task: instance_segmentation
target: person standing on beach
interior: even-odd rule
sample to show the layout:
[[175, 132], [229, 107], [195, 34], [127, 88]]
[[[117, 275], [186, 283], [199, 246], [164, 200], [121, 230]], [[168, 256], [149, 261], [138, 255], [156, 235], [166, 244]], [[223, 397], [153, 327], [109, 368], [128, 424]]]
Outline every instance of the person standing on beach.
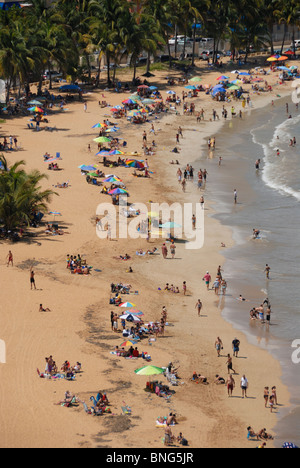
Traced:
[[264, 390], [264, 397], [265, 403], [265, 407], [266, 409], [268, 404], [269, 398], [269, 387], [265, 387]]
[[233, 351], [233, 355], [234, 357], [238, 357], [240, 342], [237, 338], [235, 338], [232, 343]]
[[245, 375], [243, 375], [241, 379], [241, 383], [240, 386], [241, 384], [242, 394], [242, 398], [246, 397], [247, 399], [247, 391], [249, 384], [247, 379]]
[[10, 250], [7, 256], [7, 267], [9, 267], [10, 263], [13, 267], [13, 255], [11, 251]]
[[202, 304], [201, 300], [199, 298], [195, 306], [196, 309], [197, 307], [198, 313], [199, 318], [201, 316]]
[[271, 269], [267, 263], [264, 271], [266, 274], [266, 278], [269, 279], [270, 279], [270, 271]]
[[217, 337], [215, 344], [215, 345], [217, 352], [217, 356], [220, 357], [220, 352], [223, 348], [223, 344], [221, 339], [219, 338], [221, 337]]
[[237, 204], [237, 191], [238, 190], [234, 189], [234, 203]]
[[186, 295], [187, 290], [186, 281], [184, 281], [183, 284], [183, 294]]
[[35, 274], [33, 270], [32, 269], [31, 267], [30, 272], [30, 281], [31, 289], [32, 291], [33, 286], [36, 291], [35, 277]]

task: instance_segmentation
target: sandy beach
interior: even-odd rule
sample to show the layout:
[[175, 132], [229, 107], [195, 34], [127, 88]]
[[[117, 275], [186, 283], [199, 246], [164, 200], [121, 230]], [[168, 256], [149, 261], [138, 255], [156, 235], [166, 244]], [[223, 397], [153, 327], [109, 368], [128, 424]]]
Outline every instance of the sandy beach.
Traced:
[[[67, 103], [64, 111], [57, 109], [49, 116], [49, 125], [57, 127], [54, 132], [28, 130], [29, 117], [9, 118], [1, 126], [1, 136], [17, 135], [19, 150], [5, 154], [9, 163], [25, 159], [27, 170], [36, 169], [50, 176], [42, 185], [53, 189], [60, 195], [53, 197], [50, 209], [62, 213], [55, 220], [64, 232], [60, 237], [45, 234], [45, 224], [29, 232], [33, 234], [16, 243], [0, 240], [2, 291], [0, 322], [1, 338], [6, 344], [6, 363], [0, 365], [1, 448], [79, 447], [88, 448], [163, 448], [164, 429], [156, 427], [156, 419], [176, 412], [178, 424], [171, 429], [175, 436], [182, 432], [191, 448], [208, 447], [255, 447], [260, 443], [247, 440], [247, 427], [252, 426], [256, 432], [264, 428], [275, 437], [274, 429], [281, 412], [289, 408], [289, 390], [282, 382], [280, 364], [268, 352], [249, 344], [245, 336], [238, 332], [241, 347], [239, 357], [233, 359], [235, 386], [232, 398], [228, 398], [226, 386], [214, 384], [215, 374], [227, 378], [226, 355], [232, 352], [232, 341], [238, 334], [221, 316], [226, 299], [207, 289], [202, 278], [208, 270], [214, 279], [219, 265], [224, 266], [222, 243], [228, 247], [233, 245], [232, 233], [211, 217], [218, 209], [205, 199], [205, 239], [203, 249], [187, 250], [184, 243], [176, 243], [176, 257], [164, 259], [161, 253], [162, 240], [99, 239], [96, 234], [95, 220], [97, 205], [111, 201], [107, 195], [100, 194], [100, 187], [88, 184], [78, 168], [81, 164], [96, 164], [107, 174], [114, 173], [123, 180], [130, 194], [129, 203], [144, 203], [150, 208], [150, 201], [160, 203], [197, 203], [205, 192], [189, 181], [184, 192], [176, 179], [178, 166], [169, 163], [177, 158], [182, 169], [191, 163], [198, 172], [195, 162], [207, 149], [207, 138], [216, 137], [223, 126], [222, 108], [225, 104], [230, 115], [231, 103], [217, 103], [204, 93], [193, 99], [197, 111], [205, 110], [205, 121], [197, 122], [195, 116], [182, 115], [182, 104], [175, 112], [163, 114], [142, 125], [133, 125], [125, 119], [116, 121], [121, 130], [117, 133], [129, 143], [125, 151], [142, 153], [143, 131], [158, 144], [156, 153], [148, 157], [151, 178], [136, 178], [128, 167], [103, 168], [94, 139], [99, 133], [92, 126], [110, 116], [109, 107], [101, 108], [98, 103], [104, 99], [111, 105], [119, 105], [129, 94], [98, 90], [84, 94], [87, 110], [82, 102]], [[148, 377], [136, 375], [134, 371], [146, 363], [141, 359], [127, 359], [110, 353], [123, 342], [122, 334], [111, 331], [110, 312], [119, 312], [116, 307], [109, 304], [111, 283], [131, 284], [136, 294], [122, 295], [122, 300], [134, 303], [143, 313], [145, 322], [160, 320], [162, 307], [167, 307], [168, 318], [164, 333], [154, 341], [142, 340], [138, 345], [139, 350], [151, 354], [151, 364], [164, 368], [171, 362], [178, 368], [179, 385], [170, 387], [175, 393], [167, 400], [145, 390]], [[237, 112], [242, 111], [246, 126], [248, 113], [290, 93], [290, 84], [278, 85], [278, 72], [267, 76], [273, 92], [254, 93], [247, 84], [253, 106], [242, 109], [241, 102], [233, 102]], [[90, 397], [101, 391], [107, 393], [112, 413], [96, 417], [86, 413], [82, 404], [68, 409], [57, 404], [64, 396], [67, 389], [91, 406]], [[67, 360], [73, 365], [78, 361], [82, 363], [82, 370], [72, 382], [38, 378], [37, 369], [44, 373], [45, 359], [52, 355], [59, 367]], [[72, 275], [66, 267], [66, 256], [79, 254], [93, 267], [91, 275]], [[279, 407], [273, 413], [264, 408], [263, 391], [266, 384], [277, 387]], [[43, 158], [44, 153], [61, 154], [60, 172], [48, 171]], [[156, 72], [149, 82], [158, 86], [163, 98], [167, 98], [166, 72]], [[205, 70], [202, 83], [214, 84], [221, 72]], [[249, 382], [248, 398], [241, 398], [240, 380], [245, 374]], [[136, 250], [158, 247], [157, 255], [137, 257]], [[191, 380], [194, 371], [207, 377], [209, 385], [197, 384]], [[219, 335], [225, 347], [218, 359], [214, 343]], [[178, 155], [170, 152], [175, 146], [178, 126], [182, 128]], [[36, 290], [30, 290], [29, 273], [31, 266], [35, 271]], [[180, 287], [180, 294], [163, 291], [166, 283]], [[6, 257], [10, 249], [14, 254], [14, 266], [6, 267]], [[200, 298], [204, 307], [199, 318], [195, 305]], [[131, 415], [121, 414], [124, 404], [131, 406]], [[116, 258], [126, 253], [132, 258], [128, 262]], [[211, 117], [214, 107], [221, 118], [216, 121]], [[43, 221], [52, 224], [54, 215], [46, 215]], [[175, 85], [174, 89], [180, 97], [184, 87]], [[168, 384], [164, 375], [151, 378]], [[64, 182], [70, 183], [66, 189], [53, 187]], [[50, 312], [38, 312], [41, 303]], [[182, 285], [186, 280], [187, 294], [183, 296]], [[273, 441], [268, 441], [266, 446], [273, 447]], [[134, 272], [126, 273], [130, 265]], [[155, 135], [150, 132], [153, 122]], [[226, 267], [222, 273], [226, 280]]]

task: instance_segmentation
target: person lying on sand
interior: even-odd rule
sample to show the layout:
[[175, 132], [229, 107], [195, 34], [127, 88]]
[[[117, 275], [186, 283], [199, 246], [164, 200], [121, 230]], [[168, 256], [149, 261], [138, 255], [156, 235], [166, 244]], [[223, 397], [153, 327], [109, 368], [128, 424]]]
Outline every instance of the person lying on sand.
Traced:
[[48, 308], [43, 308], [43, 305], [41, 304], [40, 303], [39, 312], [50, 312], [50, 309]]
[[197, 374], [197, 373], [195, 370], [192, 376], [192, 379], [191, 380], [197, 383], [202, 383], [206, 385], [208, 384], [207, 377], [204, 376], [200, 374]]

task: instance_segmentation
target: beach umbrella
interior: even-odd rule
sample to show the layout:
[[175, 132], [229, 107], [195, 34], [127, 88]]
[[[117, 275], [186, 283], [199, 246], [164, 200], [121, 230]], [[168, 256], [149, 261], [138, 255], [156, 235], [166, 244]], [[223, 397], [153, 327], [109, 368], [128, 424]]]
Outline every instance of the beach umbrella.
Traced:
[[121, 307], [125, 307], [127, 308], [136, 307], [136, 305], [132, 303], [128, 302], [123, 302], [125, 303], [122, 303], [118, 306]]
[[293, 443], [289, 442], [285, 442], [282, 446], [282, 448], [299, 448]]
[[39, 107], [35, 106], [28, 109], [30, 112], [42, 113], [44, 112], [43, 109], [42, 109]]
[[184, 89], [195, 90], [196, 90], [196, 87], [193, 85], [188, 85], [184, 87], [186, 88]]
[[118, 131], [118, 128], [114, 127], [113, 128], [109, 128], [105, 129], [105, 132], [108, 133], [113, 133]]
[[53, 215], [54, 218], [53, 219], [55, 222], [56, 216], [61, 216], [61, 213], [56, 211], [51, 211], [50, 210], [49, 215]]
[[137, 309], [130, 309], [124, 312], [127, 313], [128, 313], [139, 316], [143, 316], [144, 315], [142, 311], [140, 311]]
[[288, 67], [284, 66], [280, 66], [276, 68], [279, 70], [290, 71], [290, 69]]
[[140, 161], [133, 160], [135, 161], [131, 161], [127, 162], [126, 160], [125, 164], [129, 167], [132, 167], [140, 169], [143, 169], [144, 168], [144, 164]]
[[131, 346], [137, 344], [137, 341], [132, 340], [128, 340], [124, 342], [119, 346], [124, 347]]
[[224, 75], [223, 75], [219, 77], [218, 76], [217, 81], [224, 81], [229, 80], [229, 77]]
[[134, 102], [131, 98], [128, 98], [124, 100], [123, 99], [122, 104], [135, 104], [135, 100]]
[[247, 72], [240, 72], [239, 75], [250, 76], [251, 76], [251, 74]]
[[295, 66], [292, 66], [288, 69], [293, 70], [299, 69], [298, 68], [298, 67], [294, 65]]
[[121, 182], [121, 178], [120, 180], [119, 178], [115, 176], [110, 176], [112, 177], [108, 177], [102, 181], [106, 183]]
[[103, 143], [112, 141], [111, 140], [111, 139], [107, 137], [105, 137], [101, 136], [103, 137], [99, 137], [93, 140], [94, 141], [98, 143]]
[[118, 317], [121, 319], [124, 319], [129, 322], [140, 322], [141, 320], [140, 318], [132, 314], [124, 314]]
[[121, 188], [117, 188], [115, 189], [114, 189], [108, 192], [109, 195], [113, 195], [128, 194], [128, 191], [125, 190]]
[[230, 73], [234, 74], [238, 74], [241, 73], [237, 70], [235, 70]]
[[135, 374], [140, 375], [146, 375], [146, 376], [163, 374], [166, 371], [162, 368], [151, 365], [148, 366], [144, 366], [139, 369], [135, 370]]
[[229, 87], [229, 91], [235, 90], [239, 90], [240, 88], [240, 87], [236, 85], [232, 85]]
[[109, 152], [109, 155], [124, 155], [125, 153], [119, 150], [113, 150]]
[[229, 84], [236, 84], [234, 85], [239, 84], [243, 84], [243, 81], [238, 79], [237, 79], [233, 81]]
[[143, 85], [138, 86], [138, 89], [147, 89], [150, 87], [148, 86], [143, 84]]
[[174, 91], [170, 90], [165, 93], [167, 94], [174, 95], [177, 93]]
[[196, 76], [192, 78], [188, 81], [193, 82], [198, 82], [202, 81], [202, 78]]
[[141, 102], [146, 105], [149, 104], [153, 104], [153, 100], [151, 99], [145, 99]]
[[153, 91], [154, 91], [158, 89], [156, 86], [152, 85], [148, 88]]
[[31, 100], [33, 101], [29, 101], [28, 104], [34, 106], [41, 106], [42, 104], [40, 101], [36, 100]]
[[94, 171], [98, 168], [96, 166], [88, 165], [82, 165], [77, 168], [81, 169], [81, 171], [85, 172], [89, 172]]
[[138, 95], [138, 94], [134, 94], [130, 96], [130, 99], [135, 102], [142, 99], [141, 96]]
[[104, 123], [98, 123], [93, 126], [91, 127], [94, 128], [103, 128], [108, 127], [108, 125]]

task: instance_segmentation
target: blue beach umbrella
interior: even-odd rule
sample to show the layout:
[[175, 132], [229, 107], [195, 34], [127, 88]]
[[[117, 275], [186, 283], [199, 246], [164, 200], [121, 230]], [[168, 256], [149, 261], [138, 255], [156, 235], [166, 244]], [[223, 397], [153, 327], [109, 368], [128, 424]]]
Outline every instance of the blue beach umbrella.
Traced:
[[252, 75], [246, 72], [240, 72], [239, 75], [250, 76]]
[[78, 167], [80, 168], [78, 169], [80, 169], [85, 172], [94, 171], [97, 169], [95, 166], [89, 165], [82, 165]]
[[198, 89], [193, 85], [188, 85], [184, 87], [187, 89], [194, 90]]

